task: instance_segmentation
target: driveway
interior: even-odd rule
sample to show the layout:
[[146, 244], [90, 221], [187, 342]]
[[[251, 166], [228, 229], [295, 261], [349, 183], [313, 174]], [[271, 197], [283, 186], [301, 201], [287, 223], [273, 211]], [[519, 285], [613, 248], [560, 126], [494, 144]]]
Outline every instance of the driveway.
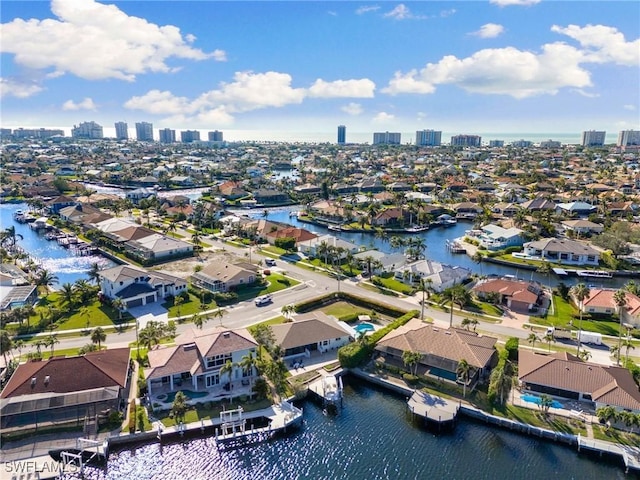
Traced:
[[144, 329], [149, 321], [161, 322], [166, 324], [168, 321], [168, 312], [159, 302], [155, 302], [143, 306], [130, 308], [127, 311], [138, 320], [139, 329]]

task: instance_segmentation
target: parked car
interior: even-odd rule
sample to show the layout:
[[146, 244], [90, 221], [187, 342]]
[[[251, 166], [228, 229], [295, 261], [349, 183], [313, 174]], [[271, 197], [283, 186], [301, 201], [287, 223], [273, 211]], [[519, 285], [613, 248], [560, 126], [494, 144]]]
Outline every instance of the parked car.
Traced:
[[276, 261], [274, 259], [268, 258], [265, 261], [265, 265], [268, 266], [276, 266]]
[[267, 294], [267, 295], [260, 296], [255, 299], [255, 305], [258, 306], [262, 306], [268, 304], [273, 301], [271, 295]]

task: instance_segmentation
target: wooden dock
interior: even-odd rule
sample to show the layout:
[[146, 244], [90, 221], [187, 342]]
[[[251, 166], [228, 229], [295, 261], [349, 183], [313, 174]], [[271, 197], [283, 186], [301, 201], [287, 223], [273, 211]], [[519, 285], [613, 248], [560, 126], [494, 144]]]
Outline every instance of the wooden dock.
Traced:
[[415, 415], [424, 418], [427, 423], [433, 423], [439, 426], [455, 423], [459, 407], [459, 404], [443, 398], [435, 396], [423, 391], [415, 390], [407, 403], [410, 412]]

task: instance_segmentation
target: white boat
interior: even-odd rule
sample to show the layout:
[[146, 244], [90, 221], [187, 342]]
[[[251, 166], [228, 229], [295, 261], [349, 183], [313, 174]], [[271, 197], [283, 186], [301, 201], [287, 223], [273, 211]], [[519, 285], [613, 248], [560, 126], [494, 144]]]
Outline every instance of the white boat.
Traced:
[[607, 271], [587, 270], [579, 270], [576, 272], [579, 277], [602, 278], [612, 278], [612, 273]]

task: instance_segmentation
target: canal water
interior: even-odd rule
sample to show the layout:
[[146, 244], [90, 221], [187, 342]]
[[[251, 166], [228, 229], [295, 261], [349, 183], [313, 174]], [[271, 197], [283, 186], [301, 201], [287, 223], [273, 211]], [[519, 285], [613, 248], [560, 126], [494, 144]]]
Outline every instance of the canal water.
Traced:
[[28, 206], [24, 204], [0, 204], [0, 229], [4, 230], [13, 225], [17, 233], [24, 238], [18, 240], [17, 244], [27, 251], [38, 264], [58, 277], [59, 283], [52, 288], [57, 289], [65, 283], [72, 283], [79, 279], [88, 279], [86, 273], [90, 270], [92, 263], [97, 263], [103, 268], [108, 268], [114, 266], [114, 262], [100, 255], [76, 256], [70, 250], [58, 245], [56, 241], [47, 241], [43, 232], [38, 233], [30, 228], [28, 224], [20, 224], [13, 219], [14, 212], [18, 210], [28, 211]]
[[[387, 253], [399, 253], [392, 248], [389, 240], [392, 235], [422, 237], [427, 247], [424, 253], [427, 258], [444, 264], [461, 266], [481, 275], [510, 275], [525, 280], [534, 280], [546, 285], [550, 283], [554, 286], [561, 281], [569, 285], [579, 282], [578, 277], [569, 277], [561, 279], [552, 273], [549, 277], [537, 273], [533, 271], [494, 264], [484, 262], [480, 264], [475, 263], [468, 255], [451, 253], [447, 247], [447, 241], [451, 241], [464, 236], [466, 231], [473, 228], [473, 223], [466, 221], [459, 221], [455, 225], [447, 227], [438, 226], [423, 232], [407, 234], [391, 234], [385, 239], [377, 238], [374, 234], [358, 232], [340, 232], [332, 231], [324, 226], [300, 222], [296, 216], [290, 216], [291, 211], [298, 211], [300, 206], [287, 208], [273, 209], [267, 209], [267, 219], [272, 221], [288, 223], [294, 226], [307, 229], [318, 234], [330, 234], [359, 245]], [[587, 279], [586, 283], [598, 287], [617, 288], [623, 285], [628, 279], [619, 278], [610, 279]], [[264, 218], [264, 210], [253, 210], [248, 215], [258, 218]], [[237, 214], [247, 214], [247, 211], [239, 210]]]
[[355, 480], [384, 479], [507, 479], [514, 480], [555, 478], [589, 480], [611, 480], [627, 478], [623, 472], [622, 461], [607, 461], [578, 452], [574, 448], [461, 419], [451, 433], [437, 435], [411, 422], [406, 415], [405, 399], [349, 377], [345, 386], [344, 409], [336, 416], [325, 416], [319, 406], [309, 401], [304, 403], [304, 424], [299, 430], [268, 442], [227, 450], [219, 450], [211, 437], [161, 445], [157, 443], [145, 444], [111, 452], [106, 470], [89, 468], [84, 478], [100, 480], [167, 480], [262, 479], [266, 480], [315, 479], [351, 479]]

